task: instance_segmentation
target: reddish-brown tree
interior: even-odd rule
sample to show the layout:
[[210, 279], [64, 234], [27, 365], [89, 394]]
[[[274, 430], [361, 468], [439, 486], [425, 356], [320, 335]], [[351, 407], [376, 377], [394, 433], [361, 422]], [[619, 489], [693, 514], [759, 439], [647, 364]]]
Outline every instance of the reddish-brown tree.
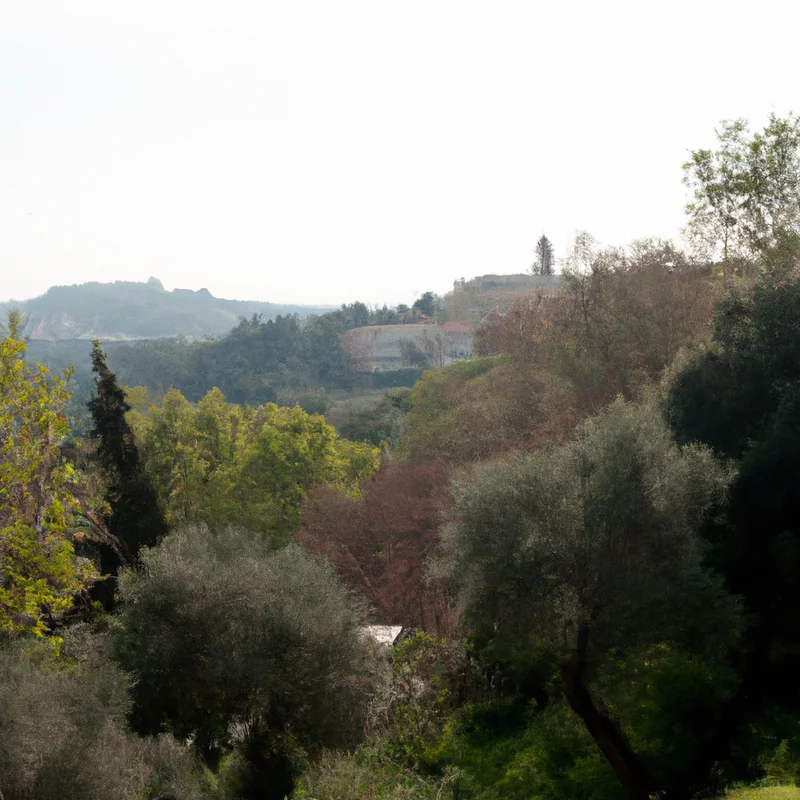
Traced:
[[401, 624], [422, 629], [438, 635], [449, 635], [452, 631], [455, 617], [450, 608], [450, 597], [445, 587], [430, 584], [425, 579], [425, 561], [438, 547], [438, 528], [451, 503], [448, 487], [449, 471], [442, 463], [417, 464], [386, 461], [380, 470], [363, 488], [363, 498], [354, 500], [329, 487], [319, 487], [314, 491], [303, 512], [300, 539], [311, 552], [327, 557], [345, 581], [366, 596], [372, 605], [376, 621], [385, 624]]
[[473, 349], [480, 355], [507, 354], [519, 370], [558, 377], [572, 385], [574, 404], [582, 416], [593, 413], [620, 395], [628, 399], [636, 398], [641, 388], [658, 380], [683, 346], [705, 341], [710, 337], [713, 305], [722, 287], [704, 267], [690, 264], [682, 253], [667, 242], [648, 240], [636, 242], [625, 250], [613, 249], [589, 253], [583, 270], [564, 273], [562, 294], [558, 295], [541, 293], [512, 302], [505, 315], [491, 315], [477, 331]]
[[501, 314], [495, 310], [487, 314], [475, 333], [473, 340], [473, 354], [479, 356], [495, 355], [505, 353], [528, 363], [536, 361], [543, 363], [546, 358], [546, 352], [552, 347], [554, 334], [553, 323], [559, 310], [565, 304], [565, 295], [551, 292], [538, 292], [533, 294], [519, 297], [509, 304], [507, 311]]
[[691, 264], [669, 243], [643, 240], [624, 250], [599, 251], [584, 247], [574, 270], [564, 274], [560, 291], [518, 297], [503, 313], [491, 312], [476, 331], [472, 352], [480, 358], [427, 373], [413, 389], [405, 432], [398, 451], [412, 461], [423, 462], [435, 458], [454, 464], [466, 464], [498, 456], [512, 449], [535, 449], [543, 445], [560, 443], [571, 437], [578, 421], [598, 411], [619, 396], [631, 401], [639, 398], [658, 381], [683, 347], [704, 343], [710, 336], [713, 305], [722, 286], [704, 267]]

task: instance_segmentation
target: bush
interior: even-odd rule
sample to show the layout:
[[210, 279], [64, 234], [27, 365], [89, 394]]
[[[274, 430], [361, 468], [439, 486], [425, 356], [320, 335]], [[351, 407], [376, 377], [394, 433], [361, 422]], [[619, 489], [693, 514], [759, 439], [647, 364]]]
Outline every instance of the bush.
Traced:
[[410, 390], [406, 388], [397, 388], [391, 390], [374, 406], [350, 414], [346, 421], [339, 426], [341, 436], [354, 441], [365, 442], [377, 447], [386, 446], [393, 450], [397, 445], [404, 430], [406, 416], [411, 407]]
[[316, 765], [302, 776], [291, 800], [361, 800], [366, 797], [372, 800], [436, 800], [451, 796], [443, 792], [457, 781], [457, 773], [453, 772], [438, 779], [424, 778], [411, 770], [400, 766], [385, 755], [379, 746], [363, 747], [352, 756], [326, 752]]
[[133, 723], [142, 734], [168, 729], [180, 738], [191, 738], [212, 765], [222, 750], [237, 748], [252, 771], [242, 779], [251, 786], [269, 783], [276, 796], [291, 789], [292, 777], [304, 752], [324, 747], [351, 747], [360, 741], [370, 699], [381, 683], [383, 662], [361, 631], [362, 617], [328, 565], [295, 545], [273, 552], [262, 537], [235, 530], [217, 533], [201, 526], [172, 533], [157, 547], [143, 553], [143, 571], [122, 573], [120, 626], [115, 635], [115, 652], [122, 666], [135, 676]]
[[324, 387], [307, 389], [282, 390], [278, 392], [276, 401], [279, 406], [288, 407], [300, 406], [307, 414], [326, 414], [331, 407], [332, 403], [331, 397], [328, 391]]
[[203, 788], [200, 773], [187, 747], [178, 743], [169, 735], [143, 740], [127, 731], [125, 720], [128, 703], [123, 675], [98, 653], [71, 664], [31, 650], [18, 642], [0, 651], [0, 789], [5, 800], [132, 800], [170, 796], [180, 800], [193, 800], [210, 796]]
[[372, 373], [370, 379], [372, 388], [377, 389], [385, 389], [401, 387], [412, 387], [421, 377], [424, 371], [419, 368], [408, 368], [381, 372]]
[[775, 786], [771, 787], [741, 788], [729, 791], [725, 795], [725, 800], [800, 800], [800, 788], [789, 786]]

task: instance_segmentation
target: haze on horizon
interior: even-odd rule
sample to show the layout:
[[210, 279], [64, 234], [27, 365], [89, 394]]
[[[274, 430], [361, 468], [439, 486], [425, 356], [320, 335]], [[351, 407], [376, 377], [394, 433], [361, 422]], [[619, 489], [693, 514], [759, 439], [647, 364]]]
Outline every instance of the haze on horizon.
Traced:
[[0, 300], [34, 297], [54, 284], [159, 278], [167, 288], [207, 288], [218, 297], [312, 304], [408, 302], [424, 290], [447, 291], [455, 278], [528, 269], [537, 237], [545, 231], [562, 257], [576, 229], [586, 229], [607, 244], [624, 244], [641, 235], [677, 238], [684, 219], [681, 165], [689, 149], [712, 145], [714, 128], [722, 118], [745, 117], [760, 125], [770, 111], [797, 110], [795, 32], [798, 12], [775, 0], [765, 0], [754, 16], [719, 1], [661, 6], [631, 2], [507, 3], [481, 7], [455, 3], [221, 3], [166, 0], [133, 4], [95, 0], [0, 0], [0, 169]]

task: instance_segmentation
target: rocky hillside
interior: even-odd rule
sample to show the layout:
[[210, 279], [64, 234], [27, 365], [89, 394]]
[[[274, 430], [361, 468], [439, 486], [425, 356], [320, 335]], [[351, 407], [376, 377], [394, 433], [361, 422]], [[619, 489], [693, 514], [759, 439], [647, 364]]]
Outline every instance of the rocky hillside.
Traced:
[[216, 298], [207, 289], [166, 291], [159, 280], [152, 278], [145, 283], [117, 281], [110, 283], [95, 282], [77, 285], [51, 287], [44, 295], [27, 301], [0, 303], [0, 319], [10, 307], [20, 308], [27, 316], [25, 335], [36, 340], [81, 339], [126, 340], [155, 338], [182, 335], [193, 338], [227, 333], [236, 324], [239, 317], [260, 314], [266, 319], [283, 314], [297, 314], [304, 317], [312, 313], [322, 313], [330, 309], [252, 301], [241, 301]]

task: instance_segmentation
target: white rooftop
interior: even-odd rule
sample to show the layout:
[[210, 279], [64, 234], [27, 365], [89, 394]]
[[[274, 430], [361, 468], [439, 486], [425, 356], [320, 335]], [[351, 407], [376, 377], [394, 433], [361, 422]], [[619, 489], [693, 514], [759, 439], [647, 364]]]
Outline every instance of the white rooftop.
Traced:
[[403, 630], [403, 626], [373, 625], [369, 625], [364, 627], [365, 632], [371, 636], [379, 643], [390, 647], [394, 645]]

